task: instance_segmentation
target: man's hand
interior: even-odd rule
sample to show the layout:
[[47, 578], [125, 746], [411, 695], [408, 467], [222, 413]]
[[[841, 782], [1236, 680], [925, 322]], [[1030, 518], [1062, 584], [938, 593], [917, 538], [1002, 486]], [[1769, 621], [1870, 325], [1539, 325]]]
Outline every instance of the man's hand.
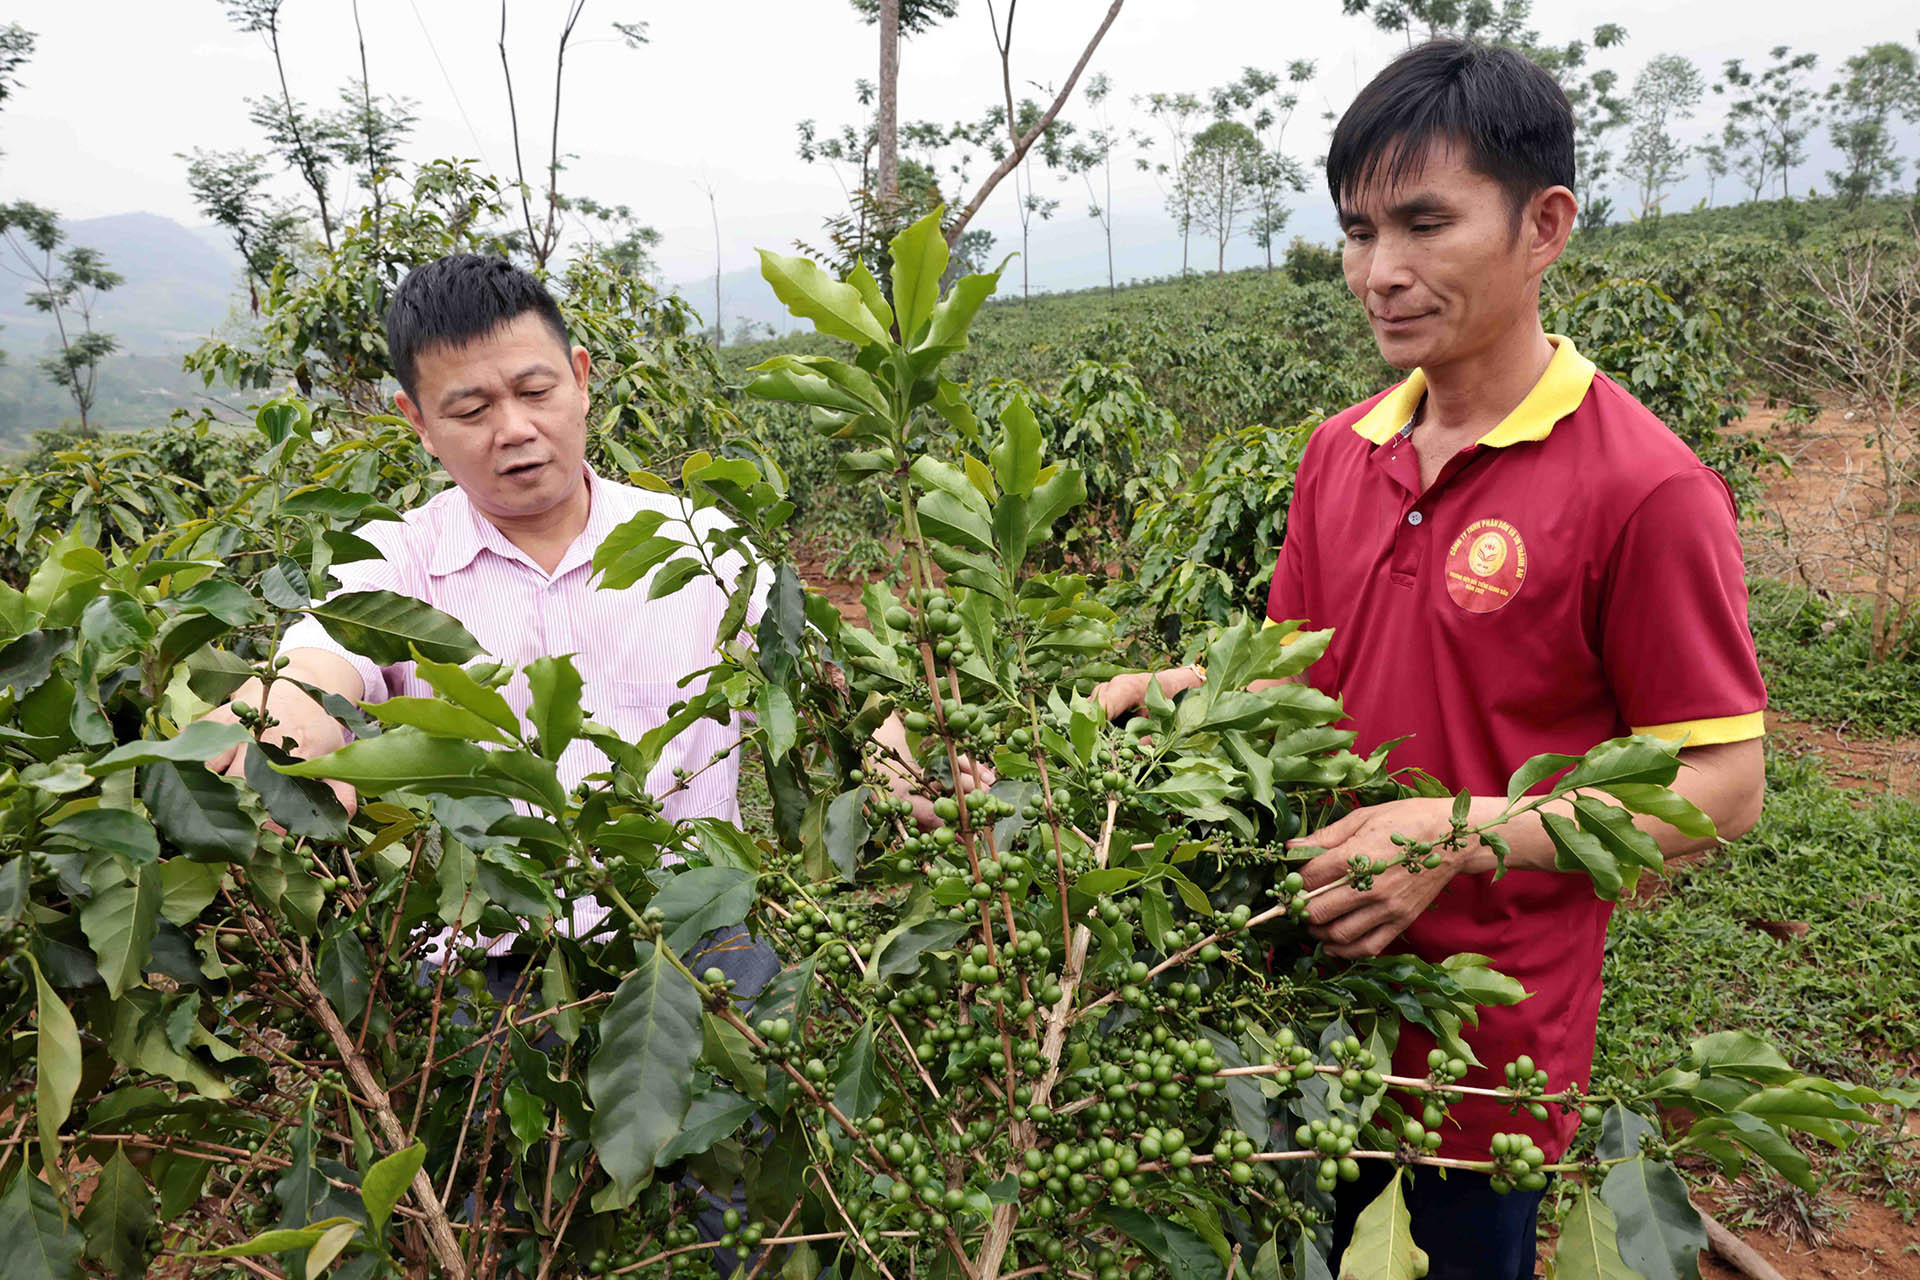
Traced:
[[[346, 745], [346, 731], [318, 702], [290, 679], [275, 680], [266, 711], [276, 723], [261, 736], [270, 744], [283, 747], [299, 759], [313, 759]], [[360, 677], [346, 661], [322, 651], [300, 649], [284, 674], [343, 695], [362, 693]], [[240, 723], [233, 704], [244, 703], [259, 708], [262, 684], [254, 678], [235, 691], [232, 700], [208, 713], [204, 719], [225, 723]], [[246, 749], [235, 746], [209, 759], [206, 766], [217, 774], [239, 777], [244, 775]], [[329, 779], [326, 784], [336, 795], [350, 816], [357, 809], [357, 797], [351, 785]], [[278, 825], [268, 821], [269, 830], [285, 834]]]
[[[1462, 866], [1462, 856], [1453, 853], [1437, 868], [1423, 868], [1416, 874], [1396, 866], [1375, 875], [1372, 887], [1363, 893], [1346, 885], [1315, 898], [1308, 907], [1309, 930], [1332, 956], [1350, 958], [1381, 954], [1433, 901]], [[1406, 851], [1390, 839], [1395, 833], [1419, 841], [1439, 841], [1450, 831], [1451, 800], [1414, 798], [1359, 809], [1318, 831], [1289, 841], [1290, 847], [1319, 847], [1325, 850], [1300, 869], [1309, 891], [1340, 880], [1354, 856], [1363, 854], [1376, 863], [1399, 859]]]
[[1198, 686], [1205, 681], [1204, 669], [1196, 664], [1153, 673], [1137, 672], [1119, 675], [1097, 685], [1091, 694], [1109, 721], [1145, 704], [1149, 681], [1157, 681], [1163, 694], [1170, 698], [1179, 693]]
[[[893, 796], [906, 798], [912, 806], [912, 817], [919, 830], [926, 831], [945, 824], [935, 813], [932, 800], [918, 792], [919, 770], [907, 742], [905, 726], [897, 710], [874, 733], [873, 740], [881, 749], [878, 760], [878, 771], [884, 775], [884, 782]], [[959, 767], [955, 789], [957, 796], [963, 796], [977, 789], [989, 789], [997, 780], [997, 775], [989, 765], [962, 754], [958, 757]]]

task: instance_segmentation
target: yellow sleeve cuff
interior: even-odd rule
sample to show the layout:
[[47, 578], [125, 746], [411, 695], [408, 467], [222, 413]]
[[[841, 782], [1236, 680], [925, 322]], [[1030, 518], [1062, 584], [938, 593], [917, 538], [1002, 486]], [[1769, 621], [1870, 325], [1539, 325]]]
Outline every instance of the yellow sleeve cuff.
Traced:
[[1670, 723], [1659, 725], [1632, 728], [1631, 733], [1667, 740], [1684, 739], [1684, 746], [1694, 747], [1732, 743], [1764, 737], [1766, 731], [1764, 712], [1753, 712], [1748, 714]]
[[[1297, 630], [1283, 638], [1281, 642], [1283, 647], [1290, 646], [1305, 632]], [[1262, 630], [1282, 625], [1271, 617], [1264, 619]]]

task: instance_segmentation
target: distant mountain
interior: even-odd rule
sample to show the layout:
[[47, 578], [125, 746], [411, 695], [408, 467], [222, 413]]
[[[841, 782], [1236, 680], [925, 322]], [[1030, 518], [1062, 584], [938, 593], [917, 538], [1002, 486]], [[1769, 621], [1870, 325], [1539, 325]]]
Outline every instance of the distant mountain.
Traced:
[[[240, 259], [215, 228], [191, 229], [159, 214], [137, 212], [66, 222], [67, 243], [97, 249], [125, 282], [99, 299], [94, 320], [95, 329], [116, 335], [122, 351], [134, 355], [181, 355], [222, 325], [239, 293]], [[22, 286], [0, 292], [0, 346], [19, 355], [37, 351], [54, 331], [50, 318], [27, 307]]]

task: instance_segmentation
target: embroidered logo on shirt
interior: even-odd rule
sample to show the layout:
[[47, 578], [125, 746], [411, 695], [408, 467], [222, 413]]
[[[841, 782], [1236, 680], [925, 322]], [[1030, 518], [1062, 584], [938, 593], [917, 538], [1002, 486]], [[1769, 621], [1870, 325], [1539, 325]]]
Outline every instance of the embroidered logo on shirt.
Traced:
[[1520, 589], [1527, 573], [1527, 550], [1518, 530], [1505, 520], [1481, 519], [1468, 524], [1450, 545], [1445, 566], [1445, 581], [1449, 597], [1462, 608], [1475, 613], [1491, 612], [1505, 606]]

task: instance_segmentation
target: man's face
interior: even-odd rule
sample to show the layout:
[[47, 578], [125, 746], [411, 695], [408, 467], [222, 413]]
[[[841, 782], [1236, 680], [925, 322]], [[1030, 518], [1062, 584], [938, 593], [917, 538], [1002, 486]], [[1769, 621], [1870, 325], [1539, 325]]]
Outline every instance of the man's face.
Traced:
[[[1383, 359], [1398, 369], [1435, 368], [1478, 353], [1538, 312], [1538, 276], [1564, 246], [1565, 229], [1555, 223], [1563, 199], [1570, 220], [1571, 196], [1557, 186], [1532, 198], [1516, 219], [1508, 194], [1492, 179], [1469, 168], [1459, 148], [1436, 145], [1405, 179], [1391, 185], [1381, 180], [1343, 196], [1339, 215], [1344, 229], [1343, 264], [1348, 287], [1363, 304]], [[1543, 227], [1543, 201], [1555, 200], [1551, 226]]]
[[568, 501], [583, 483], [589, 360], [584, 348], [566, 349], [537, 313], [528, 312], [463, 346], [437, 345], [421, 352], [416, 360], [415, 399], [403, 391], [395, 399], [428, 451], [484, 514], [507, 519], [537, 517]]

